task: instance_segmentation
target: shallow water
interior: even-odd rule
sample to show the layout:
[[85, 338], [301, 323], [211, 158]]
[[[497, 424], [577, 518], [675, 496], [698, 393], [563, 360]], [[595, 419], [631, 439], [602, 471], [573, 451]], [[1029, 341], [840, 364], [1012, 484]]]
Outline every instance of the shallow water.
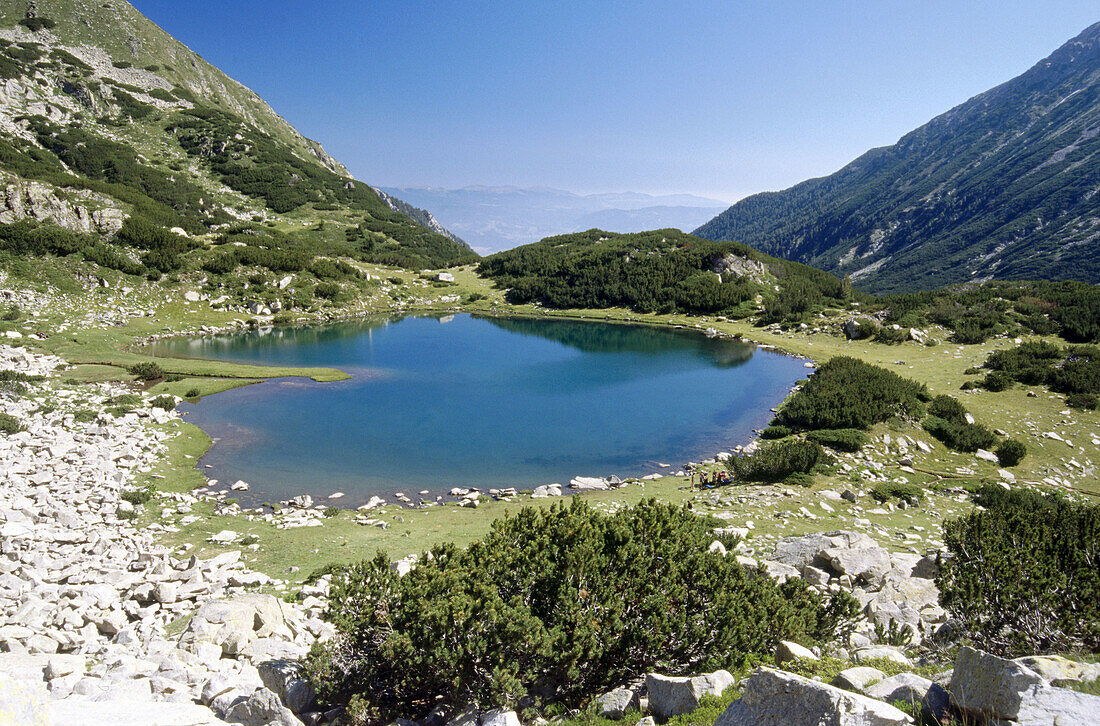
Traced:
[[169, 339], [153, 345], [154, 353], [267, 365], [340, 367], [354, 376], [350, 381], [323, 384], [300, 379], [280, 379], [228, 391], [179, 408], [216, 441], [201, 463], [209, 476], [229, 483], [241, 478], [252, 485], [244, 500], [265, 502], [305, 493], [323, 497], [338, 490], [346, 493], [342, 506], [354, 505], [376, 494], [430, 490], [434, 496], [455, 486], [528, 488], [577, 476], [637, 476], [660, 471], [657, 461], [678, 467], [750, 439], [752, 429], [766, 424], [774, 407], [806, 372], [800, 361], [734, 341], [708, 339], [696, 332], [584, 322], [486, 318], [460, 316], [387, 318], [307, 328], [286, 328], [197, 339]]

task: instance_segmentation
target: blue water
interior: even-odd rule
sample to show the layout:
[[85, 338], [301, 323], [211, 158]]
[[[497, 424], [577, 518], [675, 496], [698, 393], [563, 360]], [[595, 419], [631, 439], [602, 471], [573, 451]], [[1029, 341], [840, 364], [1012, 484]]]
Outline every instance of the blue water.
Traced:
[[528, 488], [550, 482], [566, 483], [574, 476], [637, 476], [657, 471], [657, 461], [677, 467], [750, 440], [752, 429], [766, 424], [774, 407], [806, 372], [800, 361], [734, 341], [709, 339], [695, 332], [584, 322], [483, 318], [460, 316], [384, 318], [319, 327], [289, 328], [156, 343], [154, 353], [268, 365], [339, 367], [353, 375], [350, 381], [323, 384], [300, 379], [280, 379], [228, 391], [179, 408], [216, 441], [201, 462], [209, 476], [229, 483], [241, 478], [251, 484], [248, 501], [281, 500], [300, 493], [325, 496], [338, 490], [347, 493], [342, 505], [353, 505], [377, 494], [428, 489], [434, 494], [459, 486]]

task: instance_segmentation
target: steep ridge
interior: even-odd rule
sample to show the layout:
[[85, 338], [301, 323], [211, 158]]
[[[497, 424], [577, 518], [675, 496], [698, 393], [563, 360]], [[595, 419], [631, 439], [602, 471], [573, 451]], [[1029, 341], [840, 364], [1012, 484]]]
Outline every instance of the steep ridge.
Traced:
[[850, 275], [856, 285], [873, 292], [907, 292], [972, 280], [999, 279], [1071, 279], [1100, 282], [1100, 77], [1100, 23], [1093, 25], [1020, 76], [975, 97], [904, 136], [895, 146], [873, 149], [830, 176], [808, 180], [786, 190], [749, 196], [695, 231], [697, 235], [714, 240], [737, 240], [767, 253], [818, 266], [840, 276]]
[[359, 182], [317, 142], [304, 137], [257, 96], [172, 38], [125, 1], [37, 0], [7, 3], [0, 10], [0, 222], [49, 221], [75, 231], [114, 235], [128, 217], [199, 236], [246, 222], [295, 229], [317, 223], [335, 223], [331, 235], [346, 256], [411, 267], [438, 267], [476, 259], [472, 251], [425, 214], [410, 215], [399, 200], [384, 201], [369, 185]]

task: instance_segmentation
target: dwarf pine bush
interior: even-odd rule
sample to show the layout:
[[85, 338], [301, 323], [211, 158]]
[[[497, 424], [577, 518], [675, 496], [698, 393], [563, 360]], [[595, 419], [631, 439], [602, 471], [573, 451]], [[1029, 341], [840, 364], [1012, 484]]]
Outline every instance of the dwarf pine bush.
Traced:
[[955, 618], [978, 647], [1005, 656], [1058, 652], [1082, 648], [1095, 652], [1100, 648], [1100, 521], [1100, 506], [1071, 502], [1058, 495], [1045, 496], [1034, 491], [986, 486], [975, 495], [975, 502], [985, 509], [944, 523], [945, 542], [950, 555], [944, 558], [937, 581], [942, 606]]
[[482, 708], [516, 705], [577, 707], [589, 696], [650, 671], [685, 672], [735, 666], [751, 654], [771, 652], [780, 638], [809, 642], [832, 638], [840, 621], [855, 612], [851, 598], [841, 595], [827, 601], [796, 578], [779, 585], [762, 571], [748, 569], [707, 549], [714, 536], [709, 523], [686, 509], [649, 500], [612, 515], [601, 514], [577, 499], [548, 509], [528, 508], [494, 523], [491, 533], [464, 551], [451, 544], [432, 548], [411, 572], [400, 578], [382, 553], [335, 575], [327, 615], [340, 634], [332, 643], [316, 646], [309, 665], [311, 677], [327, 703], [347, 703], [354, 723], [387, 723], [396, 717], [420, 718], [438, 706], [451, 713], [470, 705]]

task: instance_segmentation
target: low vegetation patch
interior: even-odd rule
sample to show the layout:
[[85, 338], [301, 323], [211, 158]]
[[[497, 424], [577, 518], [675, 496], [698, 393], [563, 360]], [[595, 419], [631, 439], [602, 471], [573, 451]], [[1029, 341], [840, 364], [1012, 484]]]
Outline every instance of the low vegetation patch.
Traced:
[[996, 442], [996, 437], [984, 426], [975, 422], [971, 423], [967, 417], [968, 413], [963, 405], [950, 396], [941, 395], [934, 398], [929, 408], [929, 415], [923, 422], [924, 429], [951, 449], [964, 452], [974, 452], [980, 449], [991, 449]]
[[941, 592], [941, 604], [961, 623], [968, 637], [985, 650], [1010, 657], [1031, 654], [1063, 652], [1081, 648], [1094, 652], [1100, 649], [1100, 521], [1100, 506], [1072, 502], [1058, 495], [1043, 495], [1031, 490], [985, 486], [973, 498], [983, 509], [943, 524], [948, 556], [944, 558], [937, 584]]
[[870, 494], [876, 501], [883, 503], [893, 500], [912, 505], [917, 505], [924, 496], [924, 490], [919, 485], [896, 482], [884, 482], [873, 485]]
[[772, 482], [785, 480], [793, 475], [806, 475], [825, 458], [825, 452], [820, 445], [811, 441], [793, 439], [764, 445], [752, 454], [733, 457], [728, 461], [735, 478], [743, 482], [756, 481]]
[[449, 544], [433, 548], [406, 577], [397, 577], [384, 554], [350, 567], [334, 577], [328, 615], [339, 631], [337, 640], [314, 649], [309, 672], [327, 703], [349, 703], [349, 713], [361, 723], [387, 723], [396, 717], [419, 718], [437, 706], [453, 712], [468, 706], [485, 708], [525, 703], [533, 708], [581, 706], [588, 697], [652, 670], [685, 672], [737, 666], [753, 653], [770, 652], [782, 637], [809, 642], [830, 638], [857, 607], [848, 595], [827, 601], [796, 578], [779, 585], [763, 572], [744, 569], [731, 559], [706, 551], [714, 536], [708, 524], [687, 510], [649, 500], [610, 516], [598, 513], [579, 499], [547, 509], [529, 508], [494, 523], [492, 533], [463, 551]]
[[858, 429], [848, 428], [846, 429], [821, 429], [808, 432], [806, 438], [822, 445], [839, 451], [850, 452], [858, 451], [869, 442], [868, 434]]
[[152, 362], [143, 362], [132, 365], [128, 369], [129, 373], [144, 381], [153, 381], [163, 379], [167, 373], [156, 363]]
[[0, 433], [7, 435], [16, 433], [24, 429], [20, 420], [14, 416], [4, 413], [0, 413]]
[[773, 421], [773, 425], [782, 425], [794, 430], [838, 429], [865, 429], [896, 416], [920, 419], [925, 413], [924, 402], [928, 400], [929, 394], [923, 385], [887, 370], [853, 358], [840, 356], [832, 359], [823, 365], [790, 397]]

